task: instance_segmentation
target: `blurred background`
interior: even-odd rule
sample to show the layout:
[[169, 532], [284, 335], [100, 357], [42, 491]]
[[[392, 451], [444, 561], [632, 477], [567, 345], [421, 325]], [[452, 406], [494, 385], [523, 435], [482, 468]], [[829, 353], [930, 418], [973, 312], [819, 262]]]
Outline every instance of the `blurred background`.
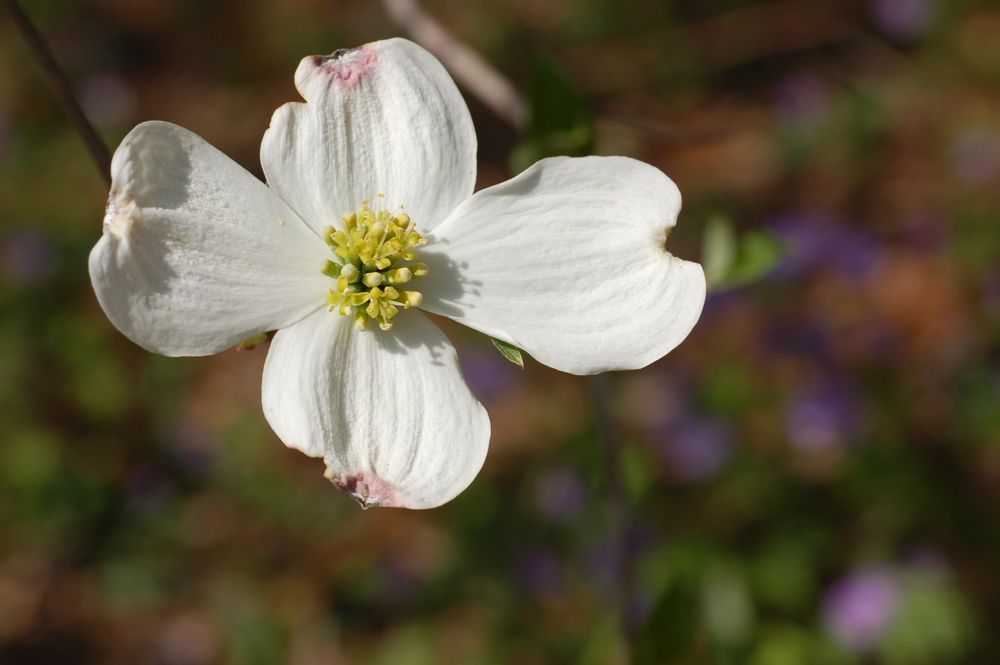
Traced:
[[[1000, 231], [1000, 5], [984, 0], [663, 1], [652, 0], [425, 0], [425, 9], [508, 78], [526, 98], [532, 119], [520, 131], [468, 94], [480, 141], [479, 187], [488, 187], [547, 154], [626, 154], [659, 166], [679, 184], [686, 202], [672, 244], [676, 255], [704, 262], [712, 287], [701, 321], [684, 345], [651, 367], [608, 377], [619, 450], [609, 458], [587, 380], [557, 373], [527, 359], [523, 371], [503, 359], [486, 338], [449, 325], [470, 385], [490, 412], [494, 433], [486, 466], [472, 486], [450, 505], [428, 512], [361, 509], [322, 478], [322, 465], [282, 446], [262, 418], [258, 385], [267, 347], [196, 360], [150, 355], [128, 342], [103, 316], [89, 285], [85, 256], [99, 237], [106, 188], [5, 12], [0, 24], [0, 663], [335, 665], [710, 663], [764, 665], [1000, 663]], [[404, 33], [379, 3], [326, 0], [94, 0], [25, 0], [23, 6], [49, 41], [92, 121], [112, 148], [140, 120], [163, 119], [189, 127], [259, 176], [258, 145], [275, 107], [296, 97], [291, 76], [301, 57]]]

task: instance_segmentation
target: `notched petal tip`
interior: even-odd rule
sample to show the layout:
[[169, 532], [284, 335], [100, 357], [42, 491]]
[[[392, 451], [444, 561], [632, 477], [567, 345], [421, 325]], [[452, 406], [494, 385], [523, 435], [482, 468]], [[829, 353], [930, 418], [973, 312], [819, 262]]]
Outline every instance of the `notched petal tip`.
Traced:
[[358, 51], [362, 47], [355, 47], [353, 48], [342, 48], [338, 49], [326, 56], [313, 56], [315, 64], [319, 65], [325, 62], [341, 60], [348, 57], [352, 54]]
[[666, 227], [661, 234], [661, 241], [660, 246], [663, 252], [667, 254], [672, 256], [669, 247], [669, 240], [674, 227], [672, 225]]
[[390, 485], [378, 477], [362, 472], [351, 474], [343, 474], [338, 472], [331, 466], [327, 466], [324, 476], [340, 490], [355, 499], [364, 510], [374, 507], [401, 507], [395, 489]]
[[375, 50], [370, 44], [359, 47], [347, 49], [338, 49], [328, 55], [315, 55], [304, 58], [296, 74], [296, 83], [305, 98], [309, 100], [308, 89], [316, 81], [323, 81], [326, 85], [337, 83], [348, 89], [355, 87], [362, 79], [374, 69], [377, 59]]
[[109, 194], [102, 226], [103, 232], [119, 238], [126, 236], [134, 220], [136, 209], [136, 205], [130, 196], [113, 188]]

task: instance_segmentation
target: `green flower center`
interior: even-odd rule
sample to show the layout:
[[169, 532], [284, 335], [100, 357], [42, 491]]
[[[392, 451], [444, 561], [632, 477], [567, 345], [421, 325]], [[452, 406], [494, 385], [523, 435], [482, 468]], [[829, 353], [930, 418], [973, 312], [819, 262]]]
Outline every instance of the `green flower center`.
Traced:
[[358, 211], [345, 213], [341, 218], [342, 230], [331, 227], [324, 228], [324, 239], [333, 250], [337, 259], [326, 261], [322, 270], [324, 274], [336, 280], [335, 287], [330, 289], [327, 298], [330, 312], [337, 310], [341, 315], [354, 317], [355, 326], [361, 330], [367, 329], [369, 319], [374, 319], [382, 331], [392, 328], [392, 320], [400, 310], [419, 306], [423, 295], [417, 291], [403, 289], [408, 283], [427, 274], [428, 269], [425, 264], [413, 263], [417, 257], [415, 248], [427, 243], [405, 211], [391, 212], [381, 206], [384, 195], [378, 194], [378, 210], [372, 210], [366, 198]]

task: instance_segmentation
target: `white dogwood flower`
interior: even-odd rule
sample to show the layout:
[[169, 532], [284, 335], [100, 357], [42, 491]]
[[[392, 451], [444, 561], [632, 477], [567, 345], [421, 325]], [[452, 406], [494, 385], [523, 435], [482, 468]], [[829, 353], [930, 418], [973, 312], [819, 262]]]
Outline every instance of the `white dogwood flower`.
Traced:
[[664, 244], [681, 206], [674, 183], [653, 166], [623, 157], [544, 158], [513, 179], [474, 194], [476, 143], [471, 117], [453, 81], [435, 58], [409, 40], [391, 39], [300, 61], [294, 81], [305, 102], [288, 103], [275, 112], [260, 148], [266, 186], [194, 133], [165, 122], [144, 122], [129, 133], [113, 155], [111, 189], [101, 238], [89, 256], [89, 272], [100, 304], [114, 325], [143, 349], [172, 356], [200, 356], [219, 352], [266, 331], [276, 330], [263, 373], [262, 404], [267, 421], [284, 444], [325, 461], [329, 479], [364, 505], [430, 508], [452, 499], [473, 481], [485, 458], [490, 432], [488, 415], [466, 386], [451, 342], [419, 309], [444, 316], [525, 350], [541, 363], [576, 375], [642, 367], [662, 357], [686, 337], [700, 315], [706, 291], [702, 268], [669, 254]]

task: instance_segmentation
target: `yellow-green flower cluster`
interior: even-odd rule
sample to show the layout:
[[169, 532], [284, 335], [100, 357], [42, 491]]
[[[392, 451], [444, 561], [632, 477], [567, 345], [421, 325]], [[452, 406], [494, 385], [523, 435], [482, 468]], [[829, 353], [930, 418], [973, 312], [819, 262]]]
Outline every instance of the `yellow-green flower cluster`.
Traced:
[[329, 291], [327, 299], [330, 311], [336, 310], [342, 315], [352, 315], [357, 329], [366, 329], [370, 318], [376, 320], [381, 330], [389, 330], [399, 310], [419, 306], [422, 300], [421, 292], [404, 289], [404, 285], [427, 274], [427, 265], [412, 262], [417, 258], [415, 248], [427, 243], [405, 211], [391, 212], [381, 207], [383, 195], [379, 195], [379, 206], [377, 210], [371, 210], [368, 199], [362, 202], [360, 210], [344, 214], [341, 220], [342, 228], [327, 227], [324, 231], [324, 238], [338, 259], [327, 261], [322, 269], [323, 273], [336, 280], [336, 286]]

